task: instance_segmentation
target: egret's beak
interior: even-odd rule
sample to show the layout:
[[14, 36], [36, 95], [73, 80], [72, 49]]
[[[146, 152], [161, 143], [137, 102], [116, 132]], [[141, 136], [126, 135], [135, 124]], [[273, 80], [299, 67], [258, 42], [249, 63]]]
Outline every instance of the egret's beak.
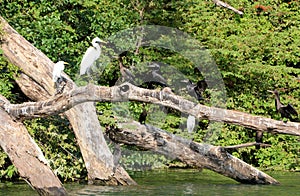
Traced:
[[104, 44], [105, 44], [109, 43], [102, 40], [95, 42], [99, 44], [99, 45]]
[[273, 93], [274, 93], [274, 91], [268, 90], [267, 89], [268, 92]]
[[65, 65], [69, 65], [69, 63], [65, 62], [64, 63]]

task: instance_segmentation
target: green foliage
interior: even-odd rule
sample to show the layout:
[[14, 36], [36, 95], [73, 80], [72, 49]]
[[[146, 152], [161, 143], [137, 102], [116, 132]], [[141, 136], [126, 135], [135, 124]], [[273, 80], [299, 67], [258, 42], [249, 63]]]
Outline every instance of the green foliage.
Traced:
[[17, 101], [18, 95], [14, 90], [14, 84], [15, 86], [14, 78], [17, 74], [18, 70], [18, 68], [10, 63], [8, 63], [2, 55], [2, 51], [0, 50], [0, 91], [1, 95], [5, 96], [8, 99], [13, 102]]
[[15, 166], [11, 165], [7, 168], [6, 173], [7, 171], [6, 176], [7, 174], [8, 178], [12, 178], [13, 176], [17, 174], [17, 168], [16, 170]]
[[288, 170], [295, 170], [295, 171], [299, 170], [299, 149], [300, 145], [299, 138], [294, 136], [278, 135], [275, 136], [271, 135], [267, 135], [264, 139], [266, 143], [270, 143], [272, 144], [272, 148], [263, 148], [258, 151], [254, 154], [256, 159], [258, 160], [258, 165], [266, 169], [272, 169], [283, 170], [281, 169]]
[[73, 181], [82, 179], [86, 177], [86, 172], [83, 160], [73, 132], [69, 130], [70, 126], [69, 122], [64, 118], [57, 116], [42, 119], [26, 120], [25, 124], [30, 134], [34, 139], [37, 143], [43, 152], [51, 167], [55, 172], [59, 178], [60, 178], [64, 181]]
[[[98, 0], [78, 1], [72, 0], [50, 1], [12, 1], [2, 0], [0, 4], [0, 14], [24, 37], [48, 56], [53, 61], [63, 60], [69, 62], [72, 66], [67, 67], [66, 71], [74, 80], [77, 78], [80, 61], [92, 38], [98, 36], [104, 39], [122, 30], [143, 24], [147, 25], [152, 24], [173, 27], [184, 31], [202, 43], [204, 47], [209, 49], [212, 56], [221, 72], [226, 88], [226, 105], [228, 109], [236, 110], [280, 120], [274, 106], [274, 97], [266, 91], [276, 89], [280, 90], [283, 103], [292, 103], [296, 110], [300, 111], [299, 67], [300, 23], [299, 1], [287, 1], [275, 0], [261, 1], [231, 0], [227, 2], [233, 6], [244, 10], [244, 16], [239, 16], [229, 10], [215, 6], [212, 1], [189, 0], [179, 1], [133, 1], [129, 0], [105, 1]], [[63, 181], [86, 178], [86, 173], [82, 158], [74, 137], [66, 120], [57, 116], [45, 119], [37, 119], [26, 122], [26, 126], [45, 154], [51, 166]], [[255, 131], [232, 125], [222, 125], [204, 120], [199, 122], [196, 132], [191, 135], [184, 131], [186, 118], [176, 111], [148, 104], [146, 107], [149, 115], [146, 122], [167, 130], [193, 139], [199, 142], [208, 142], [223, 146], [239, 144], [254, 141]], [[266, 169], [299, 170], [299, 139], [293, 136], [264, 134], [264, 141], [272, 146], [258, 150], [254, 148], [246, 148], [232, 151], [233, 154], [249, 163]], [[194, 65], [178, 53], [161, 48], [141, 47], [138, 54], [131, 50], [124, 60], [125, 66], [134, 66], [138, 74], [143, 73], [140, 63], [156, 61], [171, 65], [192, 81], [196, 82], [204, 77], [194, 70]], [[13, 79], [18, 70], [10, 64], [0, 54], [0, 93], [13, 102], [21, 102], [25, 99], [14, 83]], [[109, 86], [113, 86], [120, 77], [118, 61], [112, 61], [106, 68], [99, 78], [95, 79], [98, 84]], [[103, 113], [98, 117], [102, 126], [116, 126], [116, 121], [114, 103], [97, 103], [97, 111]], [[137, 121], [142, 109], [141, 103], [119, 103], [120, 116], [129, 116]], [[0, 169], [2, 178], [9, 178], [13, 176], [13, 169], [6, 155], [0, 154]], [[130, 161], [141, 160], [140, 155], [128, 155], [126, 159], [122, 160], [125, 165]], [[205, 95], [204, 104], [211, 105], [211, 94], [212, 88]], [[140, 165], [152, 164], [157, 157], [150, 156], [145, 163], [141, 161]], [[177, 81], [181, 79], [168, 73], [166, 77], [171, 81]], [[265, 6], [261, 11], [257, 6]]]

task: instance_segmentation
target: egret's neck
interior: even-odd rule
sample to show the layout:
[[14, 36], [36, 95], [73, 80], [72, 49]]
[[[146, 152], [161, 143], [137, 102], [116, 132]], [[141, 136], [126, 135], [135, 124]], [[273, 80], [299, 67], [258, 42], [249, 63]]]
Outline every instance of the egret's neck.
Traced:
[[95, 43], [93, 46], [97, 51], [101, 51], [101, 46], [99, 44]]

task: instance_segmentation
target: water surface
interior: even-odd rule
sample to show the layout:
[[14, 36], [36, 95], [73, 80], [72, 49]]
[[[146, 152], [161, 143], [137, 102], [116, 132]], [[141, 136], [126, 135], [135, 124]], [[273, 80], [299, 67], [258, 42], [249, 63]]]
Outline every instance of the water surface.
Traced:
[[[246, 185], [235, 182], [235, 181], [220, 175], [206, 170], [201, 171], [190, 169], [168, 169], [164, 170], [158, 170], [138, 172], [131, 172], [130, 174], [136, 181], [139, 185], [135, 186], [98, 186], [74, 183], [64, 184], [70, 196], [71, 195], [131, 195], [211, 195], [234, 196], [245, 195], [249, 196], [253, 195], [257, 196], [272, 195], [300, 195], [300, 172], [266, 172], [279, 181], [280, 181], [281, 185]], [[0, 195], [37, 195], [27, 184], [21, 183], [23, 184], [2, 184], [1, 188]]]

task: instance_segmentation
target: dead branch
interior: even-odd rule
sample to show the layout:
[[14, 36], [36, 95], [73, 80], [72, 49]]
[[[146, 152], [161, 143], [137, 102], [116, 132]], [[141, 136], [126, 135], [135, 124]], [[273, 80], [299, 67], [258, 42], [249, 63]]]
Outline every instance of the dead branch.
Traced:
[[[15, 122], [10, 117], [4, 110], [0, 108], [0, 116], [1, 120], [0, 133], [0, 144], [5, 153], [7, 154], [14, 165], [17, 169], [20, 176], [28, 182], [30, 186], [34, 189], [41, 195], [67, 195], [66, 191], [63, 187], [57, 176], [53, 173], [50, 167], [41, 150], [28, 133], [25, 126], [19, 122]], [[1, 98], [4, 102], [9, 103], [5, 98], [0, 95]]]
[[246, 143], [237, 145], [227, 146], [226, 146], [222, 148], [229, 149], [236, 149], [241, 148], [254, 146], [267, 147], [271, 147], [271, 145], [262, 143], [252, 142], [248, 142], [250, 143]]
[[268, 175], [260, 171], [248, 164], [227, 153], [223, 147], [206, 144], [197, 143], [190, 140], [185, 139], [149, 125], [142, 125], [135, 121], [128, 123], [119, 123], [121, 129], [108, 130], [107, 133], [111, 140], [130, 145], [135, 145], [145, 150], [150, 150], [164, 155], [173, 159], [177, 159], [191, 166], [209, 169], [223, 175], [242, 183], [255, 184], [276, 184], [280, 183]]
[[90, 84], [87, 86], [75, 88], [72, 90], [56, 96], [44, 101], [36, 102], [31, 102], [20, 104], [4, 104], [3, 106], [10, 115], [18, 119], [26, 119], [47, 116], [63, 112], [79, 104], [89, 101], [100, 101], [98, 102], [109, 101], [115, 102], [124, 101], [137, 101], [157, 104], [173, 108], [184, 113], [192, 115], [200, 119], [208, 119], [213, 121], [222, 122], [239, 125], [256, 130], [273, 133], [279, 133], [300, 136], [300, 130], [299, 123], [279, 121], [263, 117], [251, 115], [243, 112], [228, 110], [220, 108], [206, 106], [201, 104], [196, 104], [181, 97], [167, 91], [152, 90], [140, 88], [128, 83], [121, 84], [123, 85], [110, 87], [97, 86]]
[[222, 1], [218, 0], [213, 0], [214, 3], [218, 6], [226, 8], [231, 10], [236, 13], [240, 15], [244, 15], [242, 14], [244, 13], [238, 10], [226, 3]]

